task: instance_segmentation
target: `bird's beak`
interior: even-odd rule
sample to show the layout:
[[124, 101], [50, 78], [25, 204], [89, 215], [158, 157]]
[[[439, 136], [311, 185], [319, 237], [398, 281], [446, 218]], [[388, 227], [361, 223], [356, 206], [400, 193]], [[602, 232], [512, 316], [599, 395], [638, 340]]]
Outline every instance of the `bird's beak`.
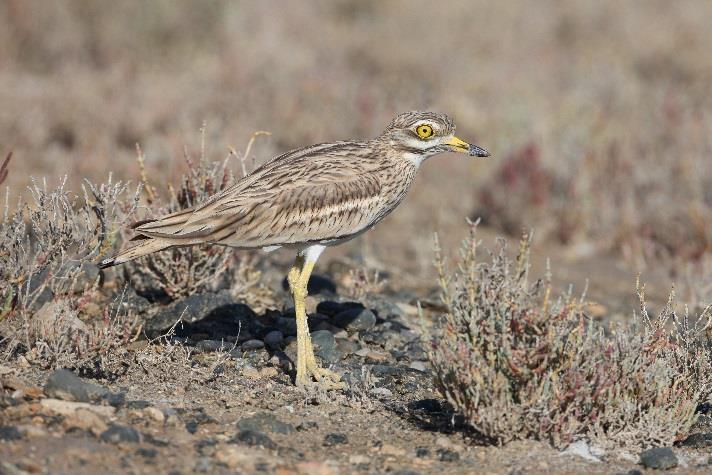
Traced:
[[490, 156], [490, 153], [486, 150], [480, 147], [473, 144], [470, 144], [454, 136], [451, 137], [451, 138], [443, 142], [446, 145], [450, 146], [451, 150], [455, 152], [463, 153], [467, 153], [471, 156], [484, 157]]

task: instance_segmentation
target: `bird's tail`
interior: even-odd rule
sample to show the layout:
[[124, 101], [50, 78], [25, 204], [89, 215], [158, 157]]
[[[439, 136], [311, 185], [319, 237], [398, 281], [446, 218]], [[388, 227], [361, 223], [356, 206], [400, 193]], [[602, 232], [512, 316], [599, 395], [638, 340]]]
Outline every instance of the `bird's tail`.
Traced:
[[169, 248], [175, 245], [158, 239], [149, 238], [145, 238], [137, 241], [132, 241], [129, 247], [112, 257], [103, 260], [97, 265], [102, 269], [127, 262], [146, 255]]

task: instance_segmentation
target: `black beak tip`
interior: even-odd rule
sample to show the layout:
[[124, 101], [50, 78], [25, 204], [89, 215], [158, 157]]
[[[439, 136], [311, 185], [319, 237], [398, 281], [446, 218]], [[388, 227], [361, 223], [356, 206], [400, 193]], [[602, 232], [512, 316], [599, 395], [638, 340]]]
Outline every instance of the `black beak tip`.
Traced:
[[484, 157], [489, 157], [491, 154], [486, 150], [482, 148], [475, 145], [470, 145], [469, 148], [469, 155], [471, 156]]

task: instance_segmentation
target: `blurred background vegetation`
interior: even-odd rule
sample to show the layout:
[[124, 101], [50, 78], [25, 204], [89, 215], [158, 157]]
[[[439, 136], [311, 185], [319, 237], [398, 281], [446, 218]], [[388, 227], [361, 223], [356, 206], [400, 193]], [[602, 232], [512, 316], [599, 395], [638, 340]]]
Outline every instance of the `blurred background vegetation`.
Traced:
[[439, 110], [454, 117], [459, 135], [490, 150], [495, 157], [487, 162], [446, 155], [427, 162], [407, 202], [378, 228], [347, 247], [346, 251], [405, 279], [433, 282], [432, 233], [438, 231], [447, 249], [466, 235], [465, 217], [483, 217], [483, 235], [503, 233], [517, 238], [523, 228], [534, 228], [542, 267], [546, 257], [563, 262], [557, 266], [562, 281], [589, 282], [593, 297], [630, 295], [637, 271], [659, 280], [662, 292], [675, 279], [687, 302], [700, 303], [712, 298], [712, 118], [710, 112], [712, 77], [711, 32], [712, 2], [652, 0], [644, 2], [596, 1], [355, 1], [271, 2], [139, 0], [6, 0], [0, 4], [0, 154], [15, 151], [7, 184], [10, 198], [24, 193], [31, 177], [69, 175], [71, 187], [79, 187], [81, 177], [104, 179], [111, 170], [118, 178], [137, 180], [136, 143], [144, 150], [148, 172], [158, 184], [174, 181], [185, 171], [184, 148], [197, 155], [201, 141], [199, 130], [205, 121], [207, 155], [224, 160], [231, 146], [242, 151], [255, 130], [268, 130], [273, 135], [259, 138], [251, 152], [258, 164], [285, 150], [318, 142], [378, 135], [396, 113], [408, 110]]

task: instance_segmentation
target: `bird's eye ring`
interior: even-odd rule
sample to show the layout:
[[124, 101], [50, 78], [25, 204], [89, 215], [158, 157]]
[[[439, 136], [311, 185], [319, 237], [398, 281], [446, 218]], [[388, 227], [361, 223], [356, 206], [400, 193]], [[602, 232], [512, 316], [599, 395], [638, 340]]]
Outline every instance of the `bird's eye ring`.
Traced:
[[422, 139], [426, 139], [430, 138], [433, 134], [433, 130], [431, 125], [426, 124], [422, 124], [417, 127], [416, 130], [417, 135]]

